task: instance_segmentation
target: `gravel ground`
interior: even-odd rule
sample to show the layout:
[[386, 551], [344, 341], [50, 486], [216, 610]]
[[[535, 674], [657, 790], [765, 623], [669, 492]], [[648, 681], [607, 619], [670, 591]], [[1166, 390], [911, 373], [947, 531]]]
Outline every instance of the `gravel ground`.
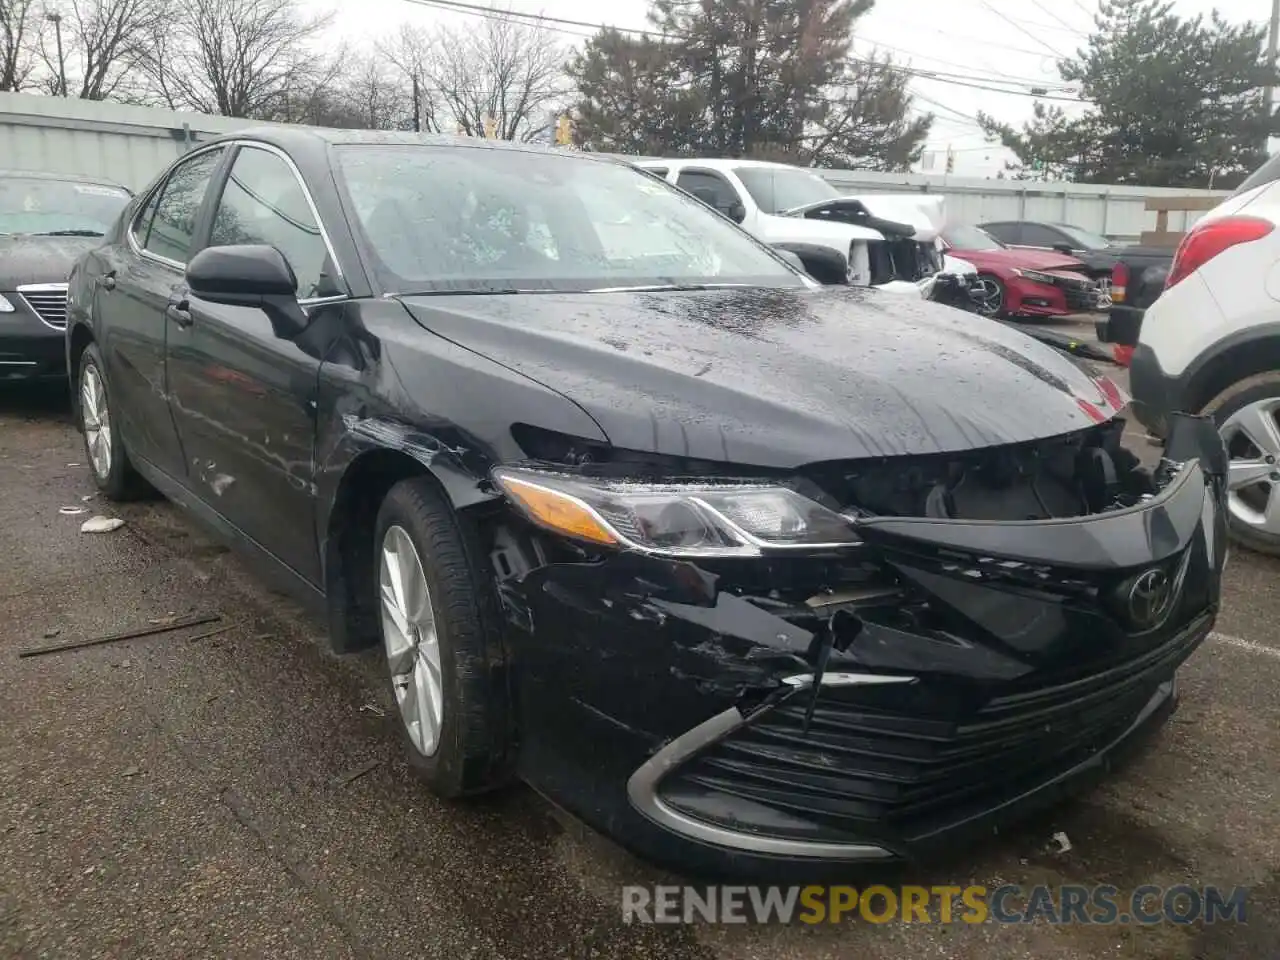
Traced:
[[[1250, 886], [1248, 924], [1152, 927], [846, 924], [826, 928], [625, 926], [620, 921], [620, 884], [661, 882], [657, 873], [557, 813], [526, 788], [470, 805], [442, 804], [416, 785], [400, 757], [377, 657], [334, 658], [322, 651], [322, 625], [262, 586], [242, 563], [162, 501], [109, 509], [93, 499], [80, 443], [58, 394], [9, 389], [0, 394], [0, 861], [0, 957], [542, 958], [721, 958], [725, 960], [1126, 957], [1275, 960], [1280, 925], [1280, 564], [1238, 551], [1230, 564], [1227, 605], [1216, 635], [1182, 671], [1182, 709], [1141, 758], [1092, 793], [954, 863], [900, 879], [928, 884], [1081, 883]], [[121, 632], [164, 617], [209, 612], [223, 617], [219, 624], [61, 654], [19, 660], [27, 646]], [[98, 509], [127, 520], [124, 529], [97, 536], [80, 534], [80, 522]], [[1070, 836], [1069, 853], [1045, 852], [1057, 830]], [[63, 506], [90, 508], [83, 516], [60, 515]]]

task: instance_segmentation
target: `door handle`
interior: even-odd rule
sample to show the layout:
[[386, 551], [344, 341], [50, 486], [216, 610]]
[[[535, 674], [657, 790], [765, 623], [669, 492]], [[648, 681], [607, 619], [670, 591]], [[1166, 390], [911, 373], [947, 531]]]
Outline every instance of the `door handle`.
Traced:
[[166, 309], [166, 317], [171, 320], [180, 327], [187, 328], [193, 324], [194, 320], [188, 308], [186, 300], [175, 302], [170, 302]]

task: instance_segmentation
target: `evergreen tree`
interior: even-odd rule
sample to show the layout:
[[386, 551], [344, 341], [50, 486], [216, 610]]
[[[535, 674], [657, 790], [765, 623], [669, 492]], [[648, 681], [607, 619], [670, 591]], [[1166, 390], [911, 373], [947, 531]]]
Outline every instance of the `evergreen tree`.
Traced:
[[569, 66], [579, 90], [577, 140], [591, 149], [628, 153], [768, 157], [815, 165], [862, 165], [902, 170], [918, 156], [932, 117], [911, 117], [908, 77], [887, 60], [860, 60], [850, 54], [852, 29], [857, 19], [869, 10], [874, 0], [655, 0], [649, 15], [656, 37], [632, 38], [604, 29]]
[[979, 118], [985, 130], [1018, 155], [1017, 175], [1091, 182], [1183, 187], [1232, 187], [1266, 159], [1266, 135], [1280, 132], [1275, 117], [1264, 116], [1263, 89], [1280, 81], [1274, 64], [1266, 63], [1264, 26], [1227, 24], [1215, 11], [1210, 17], [1178, 18], [1168, 0], [1104, 0], [1086, 48], [1058, 66], [1064, 80], [1080, 84], [1080, 96], [1092, 106], [1081, 115], [1070, 115], [1061, 107], [1036, 103], [1033, 119], [1019, 130], [983, 114]]

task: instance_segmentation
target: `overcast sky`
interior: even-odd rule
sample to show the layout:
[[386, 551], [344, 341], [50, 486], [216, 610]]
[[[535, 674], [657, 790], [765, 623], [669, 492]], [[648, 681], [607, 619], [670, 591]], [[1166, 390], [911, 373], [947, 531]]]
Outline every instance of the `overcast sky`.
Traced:
[[[912, 68], [982, 76], [998, 83], [1025, 82], [1059, 83], [1054, 65], [1058, 55], [1070, 55], [1086, 38], [1098, 0], [877, 0], [874, 10], [858, 23], [854, 50], [863, 55], [878, 47]], [[1030, 115], [1033, 98], [963, 86], [940, 79], [913, 79], [917, 110], [931, 111], [937, 116], [926, 149], [936, 153], [934, 171], [941, 172], [943, 151], [955, 150], [955, 173], [989, 177], [1002, 167], [1006, 152], [986, 145], [973, 118], [980, 109], [1015, 124]], [[301, 0], [309, 9], [337, 9], [335, 31], [355, 39], [382, 36], [404, 22], [428, 25], [444, 21], [460, 27], [481, 22], [477, 16], [447, 13], [406, 0]], [[648, 0], [467, 0], [485, 6], [624, 28], [647, 28]], [[1174, 6], [1181, 15], [1207, 14], [1216, 6], [1232, 20], [1264, 21], [1270, 14], [1270, 0], [1175, 0]], [[581, 45], [590, 31], [564, 27], [564, 43]]]

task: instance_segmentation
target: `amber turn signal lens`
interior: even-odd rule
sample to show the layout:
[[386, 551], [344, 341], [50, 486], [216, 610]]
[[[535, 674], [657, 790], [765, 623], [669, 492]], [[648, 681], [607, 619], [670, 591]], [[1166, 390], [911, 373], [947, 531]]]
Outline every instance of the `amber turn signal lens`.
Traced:
[[499, 481], [504, 490], [537, 522], [564, 535], [601, 544], [615, 545], [619, 541], [596, 517], [590, 509], [572, 497], [510, 476], [503, 476]]

